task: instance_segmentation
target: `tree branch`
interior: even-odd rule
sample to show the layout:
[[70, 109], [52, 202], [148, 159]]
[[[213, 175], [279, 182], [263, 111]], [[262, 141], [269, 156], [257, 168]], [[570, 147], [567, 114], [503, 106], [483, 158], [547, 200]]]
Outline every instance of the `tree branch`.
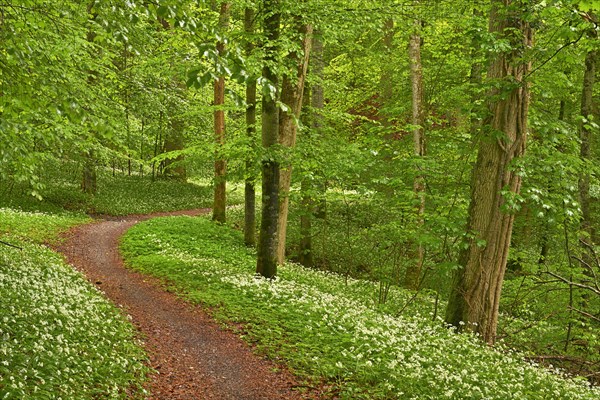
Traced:
[[525, 80], [534, 73], [543, 67], [561, 52], [561, 51], [570, 46], [578, 43], [583, 37], [585, 33], [585, 31], [584, 30], [576, 40], [574, 40], [570, 41], [558, 48], [550, 57], [545, 60], [538, 66], [534, 68], [526, 75], [524, 80]]
[[552, 272], [548, 271], [544, 272], [556, 278], [564, 283], [580, 288], [588, 290], [594, 293], [599, 296], [600, 296], [600, 290], [597, 289], [591, 286], [572, 281]]
[[21, 250], [23, 250], [24, 249], [20, 247], [7, 242], [5, 242], [1, 240], [0, 239], [0, 244], [10, 247], [15, 248]]
[[568, 308], [584, 316], [594, 320], [598, 322], [600, 322], [600, 318], [597, 317], [593, 315], [578, 309], [570, 306]]

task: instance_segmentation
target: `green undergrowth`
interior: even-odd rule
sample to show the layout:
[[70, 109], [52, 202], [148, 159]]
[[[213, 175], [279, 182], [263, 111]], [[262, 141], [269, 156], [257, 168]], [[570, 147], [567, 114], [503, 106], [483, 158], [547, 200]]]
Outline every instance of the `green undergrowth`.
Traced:
[[58, 214], [43, 212], [28, 212], [7, 208], [0, 208], [0, 237], [7, 237], [16, 238], [20, 240], [30, 241], [39, 243], [44, 242], [56, 243], [59, 239], [61, 233], [65, 231], [72, 226], [90, 221], [89, 217], [79, 213], [62, 212]]
[[211, 186], [200, 186], [196, 184], [164, 179], [152, 181], [149, 177], [128, 176], [119, 176], [113, 177], [105, 174], [98, 184], [98, 192], [91, 201], [90, 211], [100, 214], [118, 215], [141, 214], [163, 211], [170, 211], [201, 208], [210, 206], [212, 199]]
[[59, 215], [39, 212], [25, 212], [4, 208], [0, 212], [0, 239], [21, 249], [0, 244], [0, 399], [123, 399], [143, 397], [142, 385], [148, 369], [143, 364], [144, 352], [136, 342], [134, 328], [114, 306], [109, 302], [73, 268], [65, 264], [61, 257], [39, 242], [57, 241], [59, 232], [89, 219], [79, 214], [63, 213]]
[[212, 201], [212, 186], [164, 179], [152, 180], [150, 176], [112, 174], [110, 170], [98, 170], [97, 192], [94, 196], [81, 192], [79, 171], [57, 170], [49, 168], [44, 177], [44, 189], [35, 192], [41, 197], [41, 200], [31, 195], [31, 189], [24, 185], [0, 181], [0, 207], [18, 208], [25, 211], [37, 211], [63, 213], [65, 209], [79, 213], [113, 215], [117, 216], [209, 207]]
[[459, 335], [446, 328], [436, 316], [434, 299], [424, 296], [413, 299], [412, 293], [392, 288], [385, 305], [377, 305], [378, 284], [372, 282], [352, 279], [316, 270], [307, 270], [291, 263], [280, 268], [278, 278], [272, 281], [254, 277], [255, 254], [244, 246], [241, 233], [198, 217], [172, 217], [155, 219], [134, 226], [122, 239], [122, 249], [129, 264], [135, 269], [162, 278], [187, 299], [210, 306], [217, 317], [238, 328], [245, 339], [256, 345], [258, 350], [273, 358], [282, 359], [298, 374], [312, 380], [323, 379], [337, 387], [331, 395], [344, 399], [550, 399], [598, 399], [600, 391], [591, 389], [581, 380], [573, 380], [523, 361], [521, 355], [499, 346], [493, 349], [482, 344], [473, 336]]

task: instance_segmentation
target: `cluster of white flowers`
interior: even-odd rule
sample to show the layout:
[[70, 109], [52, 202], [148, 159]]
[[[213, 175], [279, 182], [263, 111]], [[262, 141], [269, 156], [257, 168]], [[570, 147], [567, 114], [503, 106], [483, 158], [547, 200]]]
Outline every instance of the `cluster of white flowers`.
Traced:
[[74, 224], [84, 222], [89, 219], [82, 215], [66, 213], [62, 214], [54, 214], [42, 212], [27, 212], [16, 209], [4, 208], [0, 208], [0, 233], [7, 233], [15, 237], [22, 238], [28, 240], [41, 241], [54, 239], [60, 231]]
[[[415, 302], [424, 310], [412, 309], [408, 315], [397, 316], [392, 311], [401, 308], [411, 295], [396, 288], [392, 290], [390, 303], [384, 309], [374, 306], [378, 286], [374, 283], [351, 279], [320, 271], [308, 270], [290, 263], [280, 268], [277, 279], [269, 280], [258, 278], [253, 274], [255, 259], [235, 246], [229, 251], [241, 253], [227, 261], [221, 260], [222, 251], [211, 257], [205, 252], [220, 238], [214, 235], [203, 238], [193, 237], [197, 247], [180, 248], [181, 239], [173, 243], [157, 239], [163, 235], [144, 233], [143, 240], [153, 240], [161, 255], [174, 261], [189, 273], [190, 278], [210, 282], [221, 290], [225, 288], [234, 294], [232, 298], [248, 298], [256, 309], [267, 310], [273, 325], [266, 329], [274, 335], [280, 330], [293, 349], [287, 356], [308, 373], [342, 381], [341, 398], [376, 398], [453, 399], [502, 399], [517, 398], [540, 399], [554, 398], [567, 399], [599, 399], [600, 391], [525, 362], [519, 354], [501, 348], [493, 349], [480, 343], [476, 337], [454, 333], [438, 321], [431, 322], [432, 299]], [[215, 231], [206, 220], [198, 219], [197, 224], [207, 224], [207, 231]], [[245, 315], [256, 315], [251, 309]]]
[[40, 398], [66, 399], [77, 398], [127, 398], [125, 390], [140, 383], [146, 373], [141, 361], [144, 357], [142, 350], [135, 341], [133, 328], [107, 300], [78, 273], [64, 263], [59, 256], [42, 246], [24, 243], [22, 252], [0, 246], [0, 399]]
[[52, 217], [52, 215], [47, 213], [41, 212], [29, 212], [18, 210], [20, 209], [4, 208], [0, 207], [0, 214], [2, 214], [3, 218], [16, 217], [22, 218], [27, 217]]

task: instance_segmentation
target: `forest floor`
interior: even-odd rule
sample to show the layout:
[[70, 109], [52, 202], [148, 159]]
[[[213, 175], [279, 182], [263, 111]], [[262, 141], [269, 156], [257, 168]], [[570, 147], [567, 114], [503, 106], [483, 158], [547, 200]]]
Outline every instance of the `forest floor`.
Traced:
[[125, 268], [118, 250], [119, 238], [130, 227], [140, 221], [158, 216], [181, 215], [198, 215], [208, 210], [192, 210], [139, 216], [109, 217], [72, 229], [57, 249], [66, 256], [68, 262], [85, 274], [87, 278], [126, 313], [140, 332], [140, 336], [149, 357], [149, 366], [156, 370], [146, 387], [152, 399], [216, 399], [220, 400], [297, 399], [321, 399], [316, 390], [301, 391], [297, 389], [302, 387], [301, 381], [283, 366], [261, 357], [253, 352], [250, 346], [235, 334], [215, 322], [207, 311], [200, 306], [189, 304], [168, 291], [162, 282]]

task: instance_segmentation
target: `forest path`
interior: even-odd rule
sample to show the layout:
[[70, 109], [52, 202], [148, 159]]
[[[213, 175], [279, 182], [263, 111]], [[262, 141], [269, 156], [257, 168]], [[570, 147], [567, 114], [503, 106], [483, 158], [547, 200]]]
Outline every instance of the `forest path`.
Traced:
[[236, 335], [219, 327], [201, 307], [188, 304], [173, 294], [166, 292], [158, 280], [124, 268], [118, 249], [119, 239], [127, 229], [140, 221], [156, 216], [179, 215], [198, 215], [208, 210], [195, 210], [140, 216], [133, 216], [99, 221], [72, 229], [58, 250], [66, 256], [67, 261], [85, 274], [89, 280], [104, 292], [108, 298], [130, 315], [134, 324], [138, 328], [150, 360], [148, 364], [159, 372], [151, 376], [151, 381], [147, 386], [151, 399], [216, 399], [220, 400], [299, 399], [319, 398], [313, 394], [302, 394], [292, 389], [298, 385], [297, 379], [284, 368], [253, 354], [249, 346]]

